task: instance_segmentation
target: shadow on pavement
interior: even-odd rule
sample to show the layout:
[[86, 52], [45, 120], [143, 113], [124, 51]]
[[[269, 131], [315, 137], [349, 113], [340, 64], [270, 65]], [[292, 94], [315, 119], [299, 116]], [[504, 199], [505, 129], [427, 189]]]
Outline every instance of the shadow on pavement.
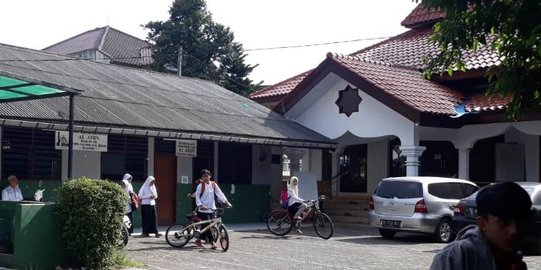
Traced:
[[439, 244], [434, 242], [430, 236], [420, 235], [416, 235], [398, 236], [392, 239], [385, 239], [380, 236], [374, 235], [372, 236], [354, 236], [341, 239], [339, 237], [333, 240], [343, 242], [359, 244], [382, 245], [403, 245], [408, 246], [420, 244]]

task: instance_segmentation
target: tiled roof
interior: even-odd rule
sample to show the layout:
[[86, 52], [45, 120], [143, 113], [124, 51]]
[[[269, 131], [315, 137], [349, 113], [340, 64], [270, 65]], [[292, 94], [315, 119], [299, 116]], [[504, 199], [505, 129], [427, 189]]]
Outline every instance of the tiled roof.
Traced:
[[441, 19], [445, 18], [446, 14], [445, 12], [431, 8], [431, 9], [424, 8], [420, 3], [401, 23], [402, 26], [409, 28], [413, 28], [418, 27], [424, 25], [431, 24]]
[[59, 54], [68, 55], [72, 55], [81, 52], [91, 50], [97, 50], [111, 58], [111, 63], [128, 64], [126, 65], [141, 66], [152, 64], [152, 58], [150, 52], [151, 44], [145, 41], [108, 26], [88, 31], [55, 44], [43, 49], [43, 51]]
[[405, 103], [410, 107], [422, 112], [450, 115], [455, 115], [455, 106], [463, 101], [462, 93], [431, 81], [427, 80], [422, 77], [422, 72], [412, 68], [396, 66], [381, 62], [361, 58], [353, 56], [346, 56], [335, 54], [328, 54], [327, 57], [347, 68], [395, 98]]
[[306, 72], [305, 72], [283, 81], [268, 87], [262, 89], [249, 95], [250, 99], [256, 99], [273, 96], [284, 95], [288, 94], [291, 90], [307, 76], [310, 74], [311, 70]]
[[[432, 29], [420, 29], [418, 30], [411, 30], [380, 43], [374, 46], [358, 51], [352, 55], [373, 60], [420, 69], [424, 69], [423, 59], [427, 56], [436, 56], [439, 52], [437, 45], [430, 40], [432, 33]], [[500, 64], [499, 58], [497, 54], [491, 51], [490, 46], [481, 46], [476, 52], [472, 51], [464, 51], [462, 57], [467, 70], [484, 69], [492, 66], [496, 66]]]
[[[49, 53], [0, 44], [0, 75], [27, 78], [82, 91], [84, 92], [75, 98], [75, 121], [77, 125], [111, 128], [133, 128], [150, 131], [171, 132], [186, 134], [203, 134], [226, 138], [231, 137], [256, 139], [262, 143], [267, 140], [275, 141], [283, 145], [319, 143], [328, 145], [333, 144], [329, 139], [294, 122], [255, 102], [208, 81], [126, 67], [83, 60]], [[0, 104], [0, 119], [26, 119], [48, 123], [67, 123], [68, 107], [68, 97], [59, 97], [36, 100], [24, 101]]]
[[[386, 63], [392, 65], [408, 67], [420, 70], [424, 68], [423, 59], [425, 55], [436, 55], [439, 51], [437, 46], [429, 40], [432, 33], [432, 29], [414, 29], [401, 34], [351, 54], [351, 56], [355, 56], [364, 59]], [[481, 46], [477, 52], [469, 51], [464, 53], [463, 58], [468, 70], [482, 69], [499, 65], [500, 63], [498, 55], [490, 51], [490, 46]], [[251, 97], [255, 100], [266, 95], [285, 95], [293, 90], [302, 80], [308, 73], [302, 74], [261, 90]]]
[[465, 110], [469, 112], [492, 111], [501, 110], [505, 108], [505, 106], [511, 102], [513, 98], [512, 96], [503, 97], [498, 94], [495, 94], [488, 98], [485, 93], [476, 93], [468, 97], [467, 102], [465, 106]]

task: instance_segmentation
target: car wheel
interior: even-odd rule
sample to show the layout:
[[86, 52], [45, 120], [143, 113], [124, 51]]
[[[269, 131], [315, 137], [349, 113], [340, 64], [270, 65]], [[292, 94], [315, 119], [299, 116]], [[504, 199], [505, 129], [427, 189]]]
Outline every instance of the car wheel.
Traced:
[[453, 240], [454, 235], [450, 225], [450, 220], [446, 218], [445, 218], [440, 221], [440, 222], [435, 232], [435, 236], [436, 240], [443, 243], [447, 243]]
[[381, 229], [380, 227], [379, 231], [380, 235], [384, 238], [389, 239], [395, 238], [394, 237], [396, 233], [396, 231], [385, 229]]

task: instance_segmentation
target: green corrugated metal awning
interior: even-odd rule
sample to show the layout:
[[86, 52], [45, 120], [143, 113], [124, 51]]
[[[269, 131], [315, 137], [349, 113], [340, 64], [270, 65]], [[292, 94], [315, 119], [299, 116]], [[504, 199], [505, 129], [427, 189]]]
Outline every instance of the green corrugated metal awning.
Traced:
[[55, 88], [54, 86], [49, 86], [44, 83], [40, 83], [32, 82], [28, 80], [18, 79], [0, 75], [0, 102], [8, 102], [52, 97], [59, 96], [69, 95], [71, 92], [76, 92], [63, 89], [57, 89], [62, 87]]

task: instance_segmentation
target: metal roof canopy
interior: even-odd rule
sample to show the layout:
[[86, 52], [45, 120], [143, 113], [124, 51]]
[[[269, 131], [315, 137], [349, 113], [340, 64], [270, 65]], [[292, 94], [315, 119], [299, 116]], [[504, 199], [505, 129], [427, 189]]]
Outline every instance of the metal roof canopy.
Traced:
[[30, 78], [23, 78], [19, 76], [3, 73], [5, 72], [0, 72], [0, 103], [36, 99], [48, 98], [62, 96], [69, 96], [69, 125], [68, 129], [69, 133], [68, 156], [68, 179], [72, 179], [73, 157], [73, 137], [74, 115], [74, 96], [83, 92], [82, 91], [42, 81], [38, 81]]

